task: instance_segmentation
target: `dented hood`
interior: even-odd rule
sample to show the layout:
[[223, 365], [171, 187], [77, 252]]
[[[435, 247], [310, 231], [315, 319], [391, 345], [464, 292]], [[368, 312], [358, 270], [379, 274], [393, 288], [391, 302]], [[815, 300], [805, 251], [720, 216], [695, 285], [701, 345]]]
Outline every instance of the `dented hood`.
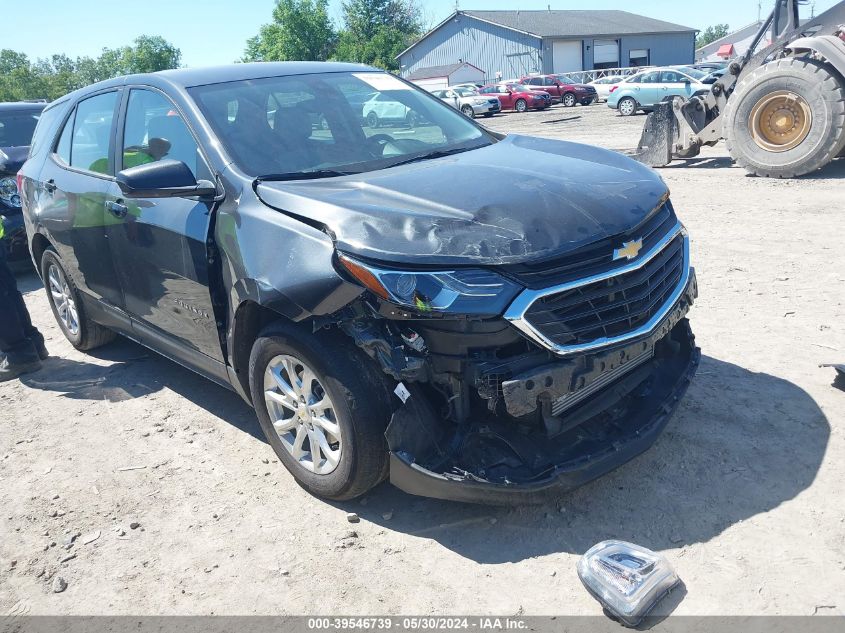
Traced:
[[334, 239], [338, 250], [385, 262], [448, 265], [475, 264], [490, 265], [515, 263], [564, 253], [635, 227], [659, 205], [668, 188], [652, 170], [618, 153], [581, 144], [513, 135], [489, 146], [443, 158], [433, 159], [358, 175], [308, 181], [259, 183], [257, 193], [265, 204], [310, 223], [321, 225]]

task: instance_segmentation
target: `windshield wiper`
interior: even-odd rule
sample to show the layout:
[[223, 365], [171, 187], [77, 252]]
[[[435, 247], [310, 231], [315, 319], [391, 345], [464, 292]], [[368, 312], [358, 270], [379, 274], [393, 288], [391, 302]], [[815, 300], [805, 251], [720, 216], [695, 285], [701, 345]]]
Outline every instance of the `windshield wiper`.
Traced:
[[280, 181], [301, 180], [327, 178], [351, 175], [359, 172], [331, 170], [327, 169], [317, 170], [298, 172], [283, 173], [263, 175], [256, 178], [256, 182]]
[[386, 166], [386, 168], [404, 165], [424, 160], [440, 158], [484, 147], [487, 145], [475, 145], [477, 146], [454, 148], [450, 149], [436, 150], [392, 163]]

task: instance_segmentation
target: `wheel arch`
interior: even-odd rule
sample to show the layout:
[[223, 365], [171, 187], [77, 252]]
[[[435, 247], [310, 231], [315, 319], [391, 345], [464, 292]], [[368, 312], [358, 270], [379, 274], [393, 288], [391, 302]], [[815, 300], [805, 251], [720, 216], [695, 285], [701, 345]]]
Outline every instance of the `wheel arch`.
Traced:
[[[234, 378], [242, 389], [242, 394], [249, 398], [249, 359], [253, 344], [261, 331], [269, 324], [279, 321], [301, 325], [304, 332], [309, 331], [312, 318], [334, 313], [346, 306], [363, 292], [363, 288], [346, 283], [333, 287], [323, 299], [316, 302], [314, 296], [295, 296], [252, 279], [244, 279], [235, 284], [232, 290], [231, 308], [226, 336], [228, 362], [234, 372]], [[305, 289], [299, 287], [300, 294]]]
[[41, 260], [45, 251], [49, 248], [54, 248], [52, 243], [47, 236], [40, 232], [35, 232], [30, 242], [30, 250], [33, 262], [40, 277], [41, 274]]
[[793, 55], [816, 54], [821, 55], [825, 60], [839, 75], [840, 81], [845, 81], [845, 42], [834, 36], [817, 36], [813, 37], [800, 38], [791, 43], [786, 50], [790, 51]]

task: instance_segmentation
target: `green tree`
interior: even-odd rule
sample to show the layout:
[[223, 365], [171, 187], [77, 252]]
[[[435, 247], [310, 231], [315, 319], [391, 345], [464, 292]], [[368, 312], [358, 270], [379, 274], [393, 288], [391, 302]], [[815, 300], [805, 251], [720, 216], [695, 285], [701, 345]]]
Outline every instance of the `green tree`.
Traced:
[[359, 62], [376, 66], [389, 70], [398, 70], [397, 55], [420, 36], [423, 28], [421, 11], [415, 0], [346, 0], [343, 4], [344, 27], [340, 34], [334, 57], [339, 60]]
[[74, 60], [66, 55], [57, 55], [32, 62], [25, 54], [6, 49], [0, 51], [0, 101], [12, 101], [42, 98], [52, 100], [77, 89], [93, 83], [123, 74], [150, 72], [178, 67], [181, 60], [181, 51], [159, 36], [142, 36], [133, 41], [133, 45], [112, 49], [104, 48], [98, 58], [79, 57]]
[[727, 35], [728, 34], [729, 24], [717, 24], [709, 26], [703, 31], [699, 33], [696, 42], [696, 48], [700, 48], [710, 43]]
[[277, 0], [273, 13], [273, 22], [262, 26], [258, 34], [247, 41], [243, 61], [273, 61], [312, 60], [323, 61], [329, 58], [333, 50], [336, 38], [336, 34], [328, 14], [328, 0]]
[[134, 40], [133, 46], [121, 48], [123, 70], [127, 73], [147, 73], [180, 67], [181, 62], [181, 51], [160, 36], [150, 36], [142, 35]]

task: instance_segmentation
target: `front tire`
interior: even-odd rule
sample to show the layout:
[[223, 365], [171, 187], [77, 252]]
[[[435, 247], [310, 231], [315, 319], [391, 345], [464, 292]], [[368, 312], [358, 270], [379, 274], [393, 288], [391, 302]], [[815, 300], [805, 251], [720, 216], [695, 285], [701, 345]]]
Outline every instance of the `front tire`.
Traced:
[[523, 99], [518, 99], [515, 103], [515, 111], [519, 113], [523, 113], [527, 111], [527, 102]]
[[618, 103], [617, 107], [621, 116], [631, 116], [635, 114], [637, 110], [637, 106], [636, 102], [633, 98], [627, 97], [623, 97]]
[[49, 247], [42, 255], [41, 264], [41, 272], [51, 309], [62, 332], [67, 339], [77, 350], [86, 351], [102, 346], [116, 338], [116, 333], [93, 321], [87, 315], [80, 294], [64, 267], [56, 252]]
[[563, 96], [562, 102], [565, 107], [574, 107], [576, 104], [576, 99], [574, 95], [570, 93], [568, 93]]
[[359, 497], [386, 477], [388, 450], [384, 434], [390, 413], [387, 392], [382, 374], [370, 366], [371, 361], [351, 346], [351, 342], [339, 334], [322, 331], [318, 337], [292, 324], [276, 323], [265, 329], [253, 345], [249, 366], [251, 396], [262, 430], [282, 463], [301, 486], [316, 496], [339, 501]]
[[469, 118], [474, 118], [474, 111], [471, 105], [465, 105], [461, 107], [461, 112], [466, 116]]
[[754, 175], [767, 177], [792, 178], [810, 173], [826, 165], [845, 148], [845, 88], [836, 74], [825, 63], [803, 58], [786, 58], [766, 64], [745, 77], [735, 89], [724, 110], [724, 134], [729, 152], [736, 163]]

